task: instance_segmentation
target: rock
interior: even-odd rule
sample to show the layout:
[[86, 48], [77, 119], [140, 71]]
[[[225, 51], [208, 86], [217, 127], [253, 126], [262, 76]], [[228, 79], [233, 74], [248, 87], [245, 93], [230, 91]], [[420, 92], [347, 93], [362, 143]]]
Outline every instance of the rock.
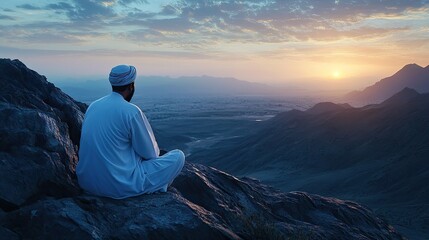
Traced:
[[188, 239], [197, 237], [215, 239], [239, 238], [227, 230], [210, 212], [198, 211], [195, 206], [178, 195], [173, 193], [146, 195], [123, 200], [117, 200], [88, 196], [81, 196], [73, 198], [65, 198], [58, 200], [46, 200], [20, 210], [8, 215], [6, 226], [20, 233], [23, 238], [54, 236], [61, 234], [64, 238], [87, 239], [104, 239], [108, 238], [119, 239]]
[[18, 235], [15, 233], [6, 228], [2, 227], [0, 227], [0, 237], [1, 239], [16, 240], [20, 239]]
[[3, 219], [2, 225], [24, 238], [61, 236], [67, 239], [188, 239], [196, 238], [209, 239], [251, 239], [257, 236], [266, 239], [278, 239], [303, 236], [313, 239], [401, 239], [400, 235], [390, 226], [378, 218], [368, 210], [356, 203], [321, 197], [300, 192], [283, 193], [253, 181], [241, 180], [220, 171], [200, 165], [187, 163], [184, 170], [167, 193], [144, 195], [124, 200], [118, 200], [86, 195], [82, 195], [71, 198], [50, 199], [42, 200], [9, 213]]
[[77, 146], [79, 141], [81, 126], [86, 106], [73, 100], [50, 83], [46, 81], [46, 78], [29, 69], [22, 63], [17, 60], [0, 59], [0, 111], [1, 124], [0, 129], [0, 152], [1, 164], [0, 173], [2, 177], [0, 184], [0, 205], [2, 209], [11, 210], [46, 195], [51, 196], [70, 196], [80, 192], [75, 180], [74, 170], [77, 162]]
[[0, 93], [1, 144], [0, 151], [2, 180], [0, 184], [0, 237], [6, 239], [190, 239], [403, 239], [396, 230], [365, 208], [356, 203], [299, 192], [282, 193], [249, 178], [240, 179], [215, 169], [196, 164], [187, 163], [182, 172], [167, 192], [118, 200], [88, 195], [81, 192], [77, 185], [74, 171], [76, 163], [80, 129], [86, 106], [75, 101], [47, 82], [45, 78], [28, 69], [21, 62], [2, 59], [0, 63], [0, 83], [6, 86]]

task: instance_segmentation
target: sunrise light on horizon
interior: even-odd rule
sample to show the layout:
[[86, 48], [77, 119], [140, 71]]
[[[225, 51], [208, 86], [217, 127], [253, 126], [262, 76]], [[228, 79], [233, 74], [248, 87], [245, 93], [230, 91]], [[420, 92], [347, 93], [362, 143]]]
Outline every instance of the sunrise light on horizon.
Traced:
[[269, 0], [261, 1], [185, 0], [181, 1], [111, 0], [98, 1], [94, 0], [35, 1], [15, 0], [2, 2], [0, 9], [0, 57], [5, 58], [18, 58], [37, 71], [49, 77], [78, 77], [105, 75], [113, 65], [124, 63], [135, 65], [141, 75], [187, 76], [206, 75], [224, 77], [233, 77], [244, 80], [272, 84], [284, 83], [321, 85], [326, 84], [341, 88], [358, 88], [390, 75], [406, 64], [416, 63], [424, 67], [428, 66], [429, 45], [429, 1], [343, 1], [339, 0], [325, 1], [281, 1]]

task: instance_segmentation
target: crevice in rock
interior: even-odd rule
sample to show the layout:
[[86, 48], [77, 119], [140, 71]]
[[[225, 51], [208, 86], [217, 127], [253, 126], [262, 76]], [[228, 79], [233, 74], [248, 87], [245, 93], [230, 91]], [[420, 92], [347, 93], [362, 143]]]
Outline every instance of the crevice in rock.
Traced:
[[4, 212], [8, 212], [13, 211], [19, 208], [19, 206], [9, 202], [1, 198], [0, 199], [0, 207]]
[[83, 192], [81, 189], [75, 186], [72, 187], [63, 185], [50, 181], [45, 181], [38, 186], [39, 191], [33, 195], [27, 198], [25, 202], [19, 206], [0, 199], [0, 207], [6, 212], [10, 212], [33, 204], [39, 201], [51, 198], [56, 199], [60, 199], [70, 197], [74, 197], [82, 194]]

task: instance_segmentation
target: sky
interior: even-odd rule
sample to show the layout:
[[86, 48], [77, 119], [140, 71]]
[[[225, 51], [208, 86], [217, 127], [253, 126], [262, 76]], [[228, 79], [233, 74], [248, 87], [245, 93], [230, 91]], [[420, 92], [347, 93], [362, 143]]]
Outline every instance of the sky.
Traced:
[[262, 1], [246, 0], [239, 1], [225, 0], [184, 0], [180, 1], [164, 0], [65, 0], [61, 1], [43, 0], [34, 1], [24, 0], [3, 0], [0, 9], [0, 57], [18, 59], [50, 80], [57, 78], [88, 78], [92, 76], [106, 76], [112, 67], [119, 64], [130, 64], [136, 66], [139, 75], [184, 76], [196, 76], [205, 75], [223, 77], [232, 77], [243, 80], [273, 84], [301, 84], [306, 86], [336, 88], [360, 88], [392, 74], [408, 63], [416, 63], [424, 67], [429, 64], [429, 0], [416, 1], [412, 0], [325, 0], [266, 0]]

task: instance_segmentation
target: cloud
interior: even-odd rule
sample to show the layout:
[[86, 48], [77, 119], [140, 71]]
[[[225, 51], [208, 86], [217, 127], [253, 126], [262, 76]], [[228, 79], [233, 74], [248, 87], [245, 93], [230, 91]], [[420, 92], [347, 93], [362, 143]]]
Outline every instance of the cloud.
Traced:
[[125, 6], [130, 4], [133, 3], [139, 3], [146, 4], [150, 3], [146, 0], [119, 0], [119, 4], [121, 5], [125, 5]]
[[58, 2], [60, 3], [55, 3], [49, 4], [45, 7], [48, 9], [56, 10], [61, 11], [73, 11], [74, 7], [68, 3], [64, 2]]
[[49, 33], [34, 33], [26, 35], [20, 39], [26, 42], [37, 43], [49, 44], [52, 43], [66, 43], [64, 44], [71, 43], [76, 44], [84, 42], [84, 41], [79, 38], [79, 36], [74, 35], [70, 35], [59, 32], [57, 33], [47, 32]]
[[6, 8], [2, 10], [5, 12], [15, 12], [15, 11], [9, 8]]
[[76, 22], [87, 25], [98, 25], [103, 24], [104, 20], [116, 16], [114, 11], [112, 5], [108, 4], [107, 5], [108, 1], [102, 1], [80, 0], [74, 0], [70, 3], [66, 2], [52, 3], [45, 6], [45, 9], [51, 10], [55, 10], [57, 14], [65, 14], [71, 21]]
[[196, 27], [198, 25], [185, 18], [180, 18], [176, 19], [149, 19], [145, 21], [145, 25], [149, 27], [154, 30], [162, 32], [171, 32], [182, 33], [186, 33], [190, 31]]
[[27, 10], [39, 10], [42, 8], [29, 4], [24, 4], [16, 6], [18, 8], [24, 9]]
[[162, 15], [171, 15], [173, 16], [179, 14], [179, 9], [178, 9], [175, 7], [171, 5], [164, 5], [160, 13]]
[[312, 40], [321, 41], [334, 41], [345, 38], [368, 39], [397, 33], [403, 29], [393, 25], [389, 25], [374, 27], [369, 23], [365, 25], [363, 21], [380, 15], [389, 16], [399, 16], [406, 15], [410, 11], [415, 11], [426, 9], [429, 5], [424, 1], [406, 1], [402, 0], [392, 1], [328, 1], [304, 0], [281, 1], [267, 0], [263, 1], [249, 0], [240, 1], [222, 0], [183, 0], [177, 2], [164, 5], [159, 12], [150, 12], [138, 11], [132, 12], [124, 17], [119, 14], [111, 24], [131, 26], [138, 28], [143, 40], [156, 40], [169, 42], [169, 37], [185, 45], [190, 42], [184, 39], [189, 38], [210, 40], [214, 41], [221, 38], [226, 42], [291, 42]]
[[[42, 8], [57, 15], [48, 20], [42, 20], [24, 24], [17, 24], [10, 27], [27, 32], [30, 37], [36, 31], [54, 35], [58, 33], [64, 34], [68, 38], [53, 37], [58, 43], [67, 42], [71, 39], [78, 39], [88, 31], [100, 34], [109, 34], [113, 31], [119, 40], [142, 43], [144, 42], [162, 44], [180, 48], [196, 48], [208, 47], [217, 42], [232, 43], [284, 43], [308, 41], [336, 41], [344, 39], [370, 40], [401, 33], [406, 30], [411, 32], [415, 26], [403, 24], [397, 26], [394, 21], [388, 21], [384, 24], [374, 25], [374, 19], [387, 16], [392, 20], [420, 12], [425, 12], [429, 8], [428, 1], [405, 0], [385, 1], [364, 0], [360, 1], [341, 1], [292, 0], [288, 1], [272, 0], [244, 0], [240, 1], [224, 0], [181, 0], [162, 5], [158, 9], [148, 7], [149, 2], [145, 0], [67, 0], [49, 3]], [[41, 9], [33, 5], [25, 4], [18, 7], [26, 9]], [[0, 15], [0, 18], [12, 20], [16, 16]]]
[[0, 46], [18, 46], [32, 44], [29, 46], [40, 45], [48, 45], [53, 46], [53, 44], [59, 44], [79, 47], [79, 45], [97, 38], [103, 37], [105, 34], [86, 27], [77, 28], [76, 23], [37, 22], [32, 22], [34, 23], [23, 25], [25, 26], [15, 25], [5, 26], [0, 28], [0, 35], [3, 37], [0, 41]]
[[344, 39], [354, 39], [358, 40], [360, 39], [381, 38], [390, 34], [394, 33], [403, 32], [410, 29], [408, 28], [382, 28], [366, 27], [357, 28], [348, 30], [338, 30], [334, 28], [324, 29], [314, 29], [310, 32], [293, 32], [289, 34], [300, 41], [312, 40], [321, 41], [334, 41]]
[[116, 15], [111, 7], [103, 5], [102, 2], [98, 2], [86, 0], [74, 0], [75, 6], [74, 10], [69, 10], [68, 12], [68, 16], [69, 16], [71, 20], [76, 21], [101, 21], [106, 18], [112, 17]]
[[7, 15], [0, 14], [0, 19], [5, 20], [15, 20], [15, 18]]
[[117, 16], [117, 13], [115, 12], [115, 8], [118, 4], [123, 6], [127, 6], [133, 3], [136, 4], [146, 4], [149, 2], [145, 0], [71, 0], [71, 3], [65, 2], [53, 3], [46, 5], [46, 9], [54, 10], [59, 14], [64, 13], [72, 22], [79, 22], [80, 24], [97, 25], [102, 25], [106, 21]]
[[50, 50], [42, 49], [24, 48], [4, 47], [0, 46], [0, 50], [4, 55], [19, 56], [31, 56], [35, 57], [46, 56], [78, 56], [107, 57], [131, 57], [148, 58], [152, 57], [163, 58], [171, 58], [172, 57], [186, 59], [207, 59], [213, 57], [209, 55], [204, 53], [198, 53], [182, 51], [167, 51], [145, 50], [114, 50], [108, 49], [86, 50]]
[[[312, 39], [333, 40], [337, 37], [370, 37], [375, 35], [367, 32], [394, 32], [388, 26], [386, 30], [368, 27], [363, 31], [349, 28], [363, 19], [379, 14], [401, 15], [405, 10], [423, 8], [428, 5], [423, 1], [406, 1], [402, 0], [394, 1], [337, 1], [337, 5], [332, 1], [304, 1], [300, 0], [288, 1], [217, 1], [211, 0], [204, 1], [188, 0], [181, 2], [175, 6], [181, 14], [174, 21], [187, 23], [186, 19], [193, 23], [195, 31], [211, 30], [215, 34], [227, 30], [233, 39], [242, 36], [245, 41], [251, 40], [271, 42]], [[158, 25], [149, 25], [156, 29]], [[327, 36], [332, 33], [332, 37]]]

